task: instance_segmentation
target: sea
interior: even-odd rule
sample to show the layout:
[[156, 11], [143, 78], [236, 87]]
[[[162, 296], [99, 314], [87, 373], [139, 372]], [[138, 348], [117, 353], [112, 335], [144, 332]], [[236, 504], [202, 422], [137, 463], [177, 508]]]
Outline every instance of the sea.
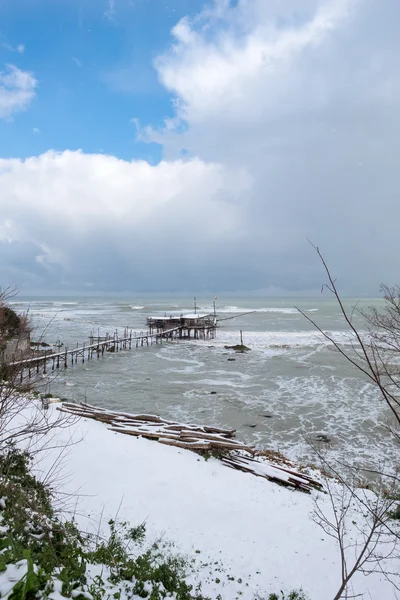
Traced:
[[[371, 467], [382, 466], [393, 459], [394, 445], [386, 429], [390, 415], [375, 386], [342, 357], [306, 317], [312, 320], [346, 349], [350, 350], [353, 341], [336, 301], [332, 297], [300, 298], [220, 297], [215, 300], [218, 327], [216, 338], [211, 340], [174, 341], [117, 353], [47, 375], [41, 383], [42, 390], [62, 398], [78, 402], [84, 401], [117, 411], [154, 414], [181, 422], [212, 425], [236, 429], [238, 439], [261, 448], [280, 451], [293, 460], [315, 463], [315, 448], [321, 449], [330, 459], [343, 463]], [[146, 316], [177, 315], [194, 310], [193, 298], [173, 296], [135, 297], [119, 297], [17, 297], [12, 308], [28, 313], [34, 328], [32, 339], [54, 344], [59, 341], [71, 348], [88, 340], [90, 333], [103, 336], [118, 329], [120, 336], [126, 326], [136, 332], [146, 331]], [[381, 299], [345, 299], [345, 306], [352, 313], [354, 322], [361, 332], [366, 330], [360, 311], [381, 304]], [[213, 298], [196, 298], [197, 310], [204, 313], [213, 312]], [[240, 355], [224, 347], [240, 343], [240, 332], [249, 351]]]

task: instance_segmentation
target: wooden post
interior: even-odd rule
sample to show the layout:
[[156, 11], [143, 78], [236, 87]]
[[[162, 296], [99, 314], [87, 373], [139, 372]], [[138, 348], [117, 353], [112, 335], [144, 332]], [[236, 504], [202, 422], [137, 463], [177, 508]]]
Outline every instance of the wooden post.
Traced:
[[242, 330], [240, 330], [240, 343], [243, 347], [243, 339]]
[[66, 346], [65, 350], [64, 359], [64, 368], [67, 369], [68, 367], [68, 350]]
[[46, 360], [47, 350], [45, 350], [44, 362], [43, 369], [43, 374], [46, 374]]
[[84, 364], [85, 360], [85, 344], [83, 344], [82, 359], [82, 364]]

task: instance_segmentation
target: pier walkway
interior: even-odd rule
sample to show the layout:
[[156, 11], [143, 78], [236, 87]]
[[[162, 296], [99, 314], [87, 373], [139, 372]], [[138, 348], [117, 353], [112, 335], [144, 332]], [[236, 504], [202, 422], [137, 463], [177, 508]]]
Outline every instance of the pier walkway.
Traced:
[[87, 361], [104, 357], [105, 353], [116, 353], [141, 347], [146, 347], [172, 340], [207, 339], [215, 337], [216, 327], [216, 320], [208, 316], [194, 315], [176, 317], [147, 318], [148, 331], [137, 333], [126, 327], [123, 334], [120, 338], [117, 330], [112, 336], [103, 337], [91, 335], [88, 343], [71, 348], [66, 347], [62, 350], [57, 351], [53, 349], [42, 351], [37, 355], [26, 357], [26, 353], [21, 353], [21, 357], [13, 355], [9, 366], [14, 368], [19, 372], [22, 380], [24, 376], [30, 378], [36, 374], [46, 374], [49, 370], [53, 371], [57, 369], [72, 367], [78, 363], [83, 364]]

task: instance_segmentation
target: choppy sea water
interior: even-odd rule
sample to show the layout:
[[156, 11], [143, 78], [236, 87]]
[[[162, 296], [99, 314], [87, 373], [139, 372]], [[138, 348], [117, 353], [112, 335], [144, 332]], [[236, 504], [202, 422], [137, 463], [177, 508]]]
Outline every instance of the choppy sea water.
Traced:
[[[370, 465], [393, 458], [394, 446], [384, 427], [390, 416], [376, 389], [351, 366], [294, 307], [300, 308], [338, 341], [347, 344], [351, 342], [337, 304], [330, 298], [299, 299], [237, 298], [218, 299], [216, 304], [219, 326], [216, 340], [171, 342], [114, 354], [50, 375], [44, 383], [47, 391], [77, 401], [83, 400], [111, 409], [151, 413], [181, 421], [236, 428], [239, 439], [263, 447], [281, 451], [295, 459], [316, 460], [308, 441], [314, 442], [323, 434], [330, 443], [318, 442], [334, 459]], [[146, 316], [193, 312], [193, 299], [168, 297], [164, 298], [19, 298], [14, 304], [14, 309], [29, 311], [35, 330], [33, 339], [42, 338], [51, 344], [59, 340], [71, 347], [87, 341], [91, 331], [101, 335], [128, 327], [138, 332], [146, 329]], [[239, 343], [239, 330], [251, 352], [236, 355], [223, 346]], [[212, 299], [197, 299], [199, 310], [212, 312]], [[362, 300], [359, 309], [378, 304], [380, 300]], [[363, 324], [356, 312], [353, 319], [362, 331]], [[350, 309], [356, 302], [348, 299], [346, 303]]]

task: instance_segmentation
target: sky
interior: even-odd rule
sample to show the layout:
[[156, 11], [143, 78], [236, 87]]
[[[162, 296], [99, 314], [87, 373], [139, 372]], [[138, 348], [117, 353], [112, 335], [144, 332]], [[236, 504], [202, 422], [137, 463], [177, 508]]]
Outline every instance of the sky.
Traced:
[[400, 44], [397, 28], [400, 17], [399, 0], [169, 0], [0, 0], [0, 288], [14, 283], [22, 293], [167, 292], [234, 292], [284, 296], [317, 294], [326, 278], [309, 240], [320, 247], [344, 295], [377, 296], [380, 284], [400, 283], [397, 239], [400, 210], [400, 177], [397, 163], [400, 152]]

